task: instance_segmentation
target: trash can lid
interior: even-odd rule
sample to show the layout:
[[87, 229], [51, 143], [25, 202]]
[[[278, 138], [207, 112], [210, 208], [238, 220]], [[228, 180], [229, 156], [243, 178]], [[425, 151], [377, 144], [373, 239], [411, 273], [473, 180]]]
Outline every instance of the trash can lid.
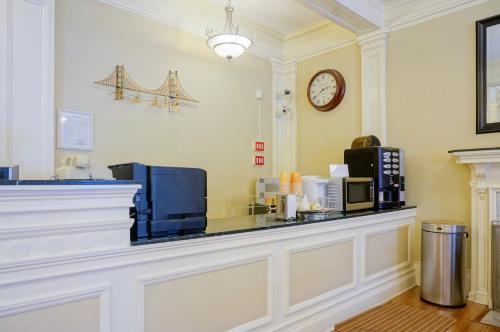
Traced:
[[424, 231], [442, 233], [463, 233], [467, 231], [467, 227], [465, 224], [461, 224], [449, 222], [437, 223], [438, 222], [425, 221], [427, 222], [422, 222], [422, 230]]

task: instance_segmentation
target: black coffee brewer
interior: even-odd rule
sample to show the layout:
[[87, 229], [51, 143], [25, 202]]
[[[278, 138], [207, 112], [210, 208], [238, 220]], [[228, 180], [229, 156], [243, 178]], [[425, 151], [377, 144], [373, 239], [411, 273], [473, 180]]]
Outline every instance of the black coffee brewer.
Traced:
[[[349, 177], [373, 177], [374, 181], [374, 207], [380, 209], [394, 208], [404, 205], [404, 151], [398, 148], [381, 147], [377, 138], [373, 136], [373, 139], [359, 138], [355, 139], [351, 149], [344, 150], [344, 163], [348, 165], [349, 173]], [[368, 144], [361, 144], [358, 142], [368, 142]]]

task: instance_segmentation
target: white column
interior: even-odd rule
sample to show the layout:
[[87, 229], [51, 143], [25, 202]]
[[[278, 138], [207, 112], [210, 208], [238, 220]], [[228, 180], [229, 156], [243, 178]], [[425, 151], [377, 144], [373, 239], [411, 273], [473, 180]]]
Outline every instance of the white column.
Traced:
[[[273, 72], [273, 86], [274, 102], [273, 108], [274, 112], [273, 123], [273, 176], [278, 176], [280, 172], [290, 172], [296, 170], [297, 166], [297, 120], [296, 97], [296, 74], [297, 62], [290, 62], [285, 64], [276, 60], [272, 60]], [[289, 94], [285, 96], [284, 90], [290, 90]]]
[[54, 0], [5, 0], [0, 3], [0, 165], [20, 164], [20, 177], [33, 179], [48, 178], [53, 175], [54, 169], [54, 61]]
[[360, 46], [361, 54], [362, 90], [362, 135], [374, 135], [378, 137], [383, 145], [387, 144], [387, 124], [386, 105], [387, 83], [386, 79], [387, 73], [387, 54], [386, 54], [388, 34], [386, 31], [382, 30], [360, 36], [357, 39]]
[[478, 164], [474, 165], [470, 165], [471, 169], [471, 180], [470, 184], [471, 192], [471, 227], [470, 231], [471, 237], [471, 289], [469, 293], [469, 299], [474, 302], [489, 305], [491, 304], [490, 297], [490, 273], [491, 252], [490, 248], [491, 238], [491, 225], [489, 219], [489, 213], [488, 184], [486, 178], [489, 164]]

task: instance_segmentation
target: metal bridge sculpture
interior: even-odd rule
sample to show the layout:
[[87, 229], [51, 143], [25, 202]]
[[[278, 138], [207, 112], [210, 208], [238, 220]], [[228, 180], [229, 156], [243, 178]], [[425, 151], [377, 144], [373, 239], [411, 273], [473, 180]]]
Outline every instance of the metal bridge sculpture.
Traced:
[[[111, 75], [100, 81], [94, 82], [97, 84], [114, 87], [115, 100], [124, 100], [124, 91], [130, 91], [134, 92], [133, 101], [138, 103], [149, 99], [145, 99], [140, 95], [143, 94], [150, 95], [154, 97], [151, 101], [153, 106], [162, 107], [167, 107], [171, 111], [179, 111], [180, 101], [193, 102], [199, 102], [194, 99], [184, 90], [179, 81], [177, 71], [169, 71], [167, 79], [164, 82], [158, 89], [147, 89], [141, 86], [133, 80], [125, 69], [123, 65], [117, 65]], [[163, 102], [158, 98], [163, 98]]]

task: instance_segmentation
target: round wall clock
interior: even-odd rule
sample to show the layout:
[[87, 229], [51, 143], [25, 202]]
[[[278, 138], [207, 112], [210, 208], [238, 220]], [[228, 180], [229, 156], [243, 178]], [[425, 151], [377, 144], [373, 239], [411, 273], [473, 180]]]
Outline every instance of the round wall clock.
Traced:
[[344, 97], [346, 88], [343, 76], [337, 71], [333, 69], [326, 69], [318, 72], [312, 77], [309, 83], [307, 93], [308, 99], [311, 105], [319, 111], [323, 112], [332, 110], [340, 104]]

